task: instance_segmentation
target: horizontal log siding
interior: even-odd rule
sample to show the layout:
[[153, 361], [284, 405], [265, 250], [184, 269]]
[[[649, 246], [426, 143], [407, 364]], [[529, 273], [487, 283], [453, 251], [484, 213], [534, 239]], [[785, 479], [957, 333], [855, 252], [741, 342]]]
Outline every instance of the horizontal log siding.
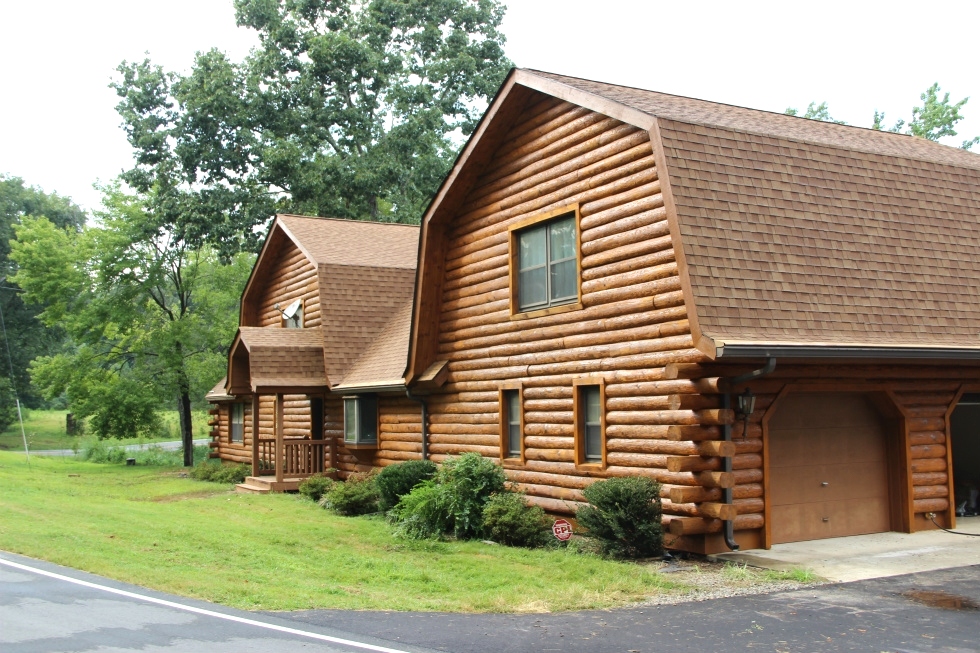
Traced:
[[243, 442], [230, 442], [230, 421], [231, 403], [224, 403], [219, 405], [220, 414], [219, 427], [220, 433], [217, 441], [219, 445], [216, 450], [221, 460], [229, 462], [244, 463], [251, 463], [252, 431], [251, 408], [251, 398], [247, 396], [244, 400], [244, 419]]
[[282, 322], [282, 314], [274, 307], [277, 302], [283, 310], [297, 299], [303, 299], [304, 307], [303, 323], [305, 327], [320, 326], [321, 320], [316, 266], [291, 242], [287, 241], [282, 247], [265, 280], [264, 285], [258, 292], [256, 303], [257, 313], [255, 317], [257, 323], [249, 326], [280, 326]]
[[[911, 482], [913, 513], [919, 515], [929, 512], [940, 513], [949, 509], [950, 488], [947, 467], [947, 431], [945, 416], [961, 385], [974, 382], [978, 374], [976, 367], [912, 365], [780, 365], [772, 375], [748, 384], [757, 396], [755, 413], [750, 417], [748, 436], [742, 439], [743, 421], [733, 425], [733, 436], [737, 449], [734, 468], [738, 470], [735, 497], [744, 496], [750, 486], [754, 497], [762, 498], [763, 459], [762, 419], [778, 394], [787, 385], [802, 386], [801, 391], [889, 392], [895, 397], [899, 409], [904, 413], [908, 431], [908, 472]], [[729, 377], [746, 372], [750, 368], [709, 364], [691, 366], [682, 374], [695, 384], [721, 377]], [[761, 517], [764, 511], [764, 501], [735, 502], [740, 514], [756, 513]], [[889, 433], [887, 437], [903, 437], [898, 433]]]
[[[429, 451], [435, 461], [470, 451], [492, 458], [500, 458], [498, 387], [502, 381], [523, 381], [525, 464], [506, 463], [506, 474], [536, 503], [552, 511], [570, 513], [583, 501], [582, 489], [595, 478], [642, 474], [663, 482], [665, 499], [674, 485], [696, 486], [700, 481], [699, 471], [668, 472], [669, 455], [698, 455], [700, 443], [667, 441], [670, 425], [716, 423], [699, 409], [718, 407], [718, 403], [685, 401], [703, 387], [692, 381], [665, 381], [665, 365], [705, 359], [693, 346], [651, 146], [647, 133], [612, 119], [553, 99], [535, 104], [514, 129], [467, 197], [449, 230], [439, 338], [439, 358], [449, 359], [449, 377], [441, 392], [430, 397]], [[508, 226], [519, 220], [576, 202], [581, 203], [582, 309], [523, 320], [510, 320], [508, 266]], [[574, 459], [572, 379], [591, 375], [604, 376], [606, 385], [608, 467], [604, 470], [576, 467]], [[667, 499], [663, 505], [667, 515], [700, 515], [695, 504], [673, 504]], [[415, 453], [415, 430], [402, 435]], [[762, 490], [742, 491], [745, 500], [758, 497]]]

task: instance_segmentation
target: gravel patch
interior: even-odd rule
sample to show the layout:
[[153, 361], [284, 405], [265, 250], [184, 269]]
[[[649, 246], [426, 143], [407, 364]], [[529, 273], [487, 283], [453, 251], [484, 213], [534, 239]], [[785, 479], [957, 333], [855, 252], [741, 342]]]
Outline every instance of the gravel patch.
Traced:
[[668, 562], [657, 561], [646, 563], [661, 573], [671, 582], [678, 584], [677, 588], [665, 589], [661, 592], [636, 605], [669, 605], [738, 596], [766, 594], [812, 587], [827, 583], [822, 579], [802, 570], [794, 572], [780, 572], [730, 563], [723, 563], [700, 560], [676, 560]]

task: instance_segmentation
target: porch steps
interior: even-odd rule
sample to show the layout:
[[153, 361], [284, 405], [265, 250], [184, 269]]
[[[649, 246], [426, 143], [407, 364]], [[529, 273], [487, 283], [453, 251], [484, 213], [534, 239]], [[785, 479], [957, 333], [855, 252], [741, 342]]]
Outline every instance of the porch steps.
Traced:
[[299, 478], [284, 478], [282, 482], [276, 482], [274, 477], [262, 476], [258, 477], [250, 476], [242, 483], [236, 485], [235, 490], [240, 493], [248, 493], [263, 494], [271, 492], [296, 492], [300, 483], [303, 479]]

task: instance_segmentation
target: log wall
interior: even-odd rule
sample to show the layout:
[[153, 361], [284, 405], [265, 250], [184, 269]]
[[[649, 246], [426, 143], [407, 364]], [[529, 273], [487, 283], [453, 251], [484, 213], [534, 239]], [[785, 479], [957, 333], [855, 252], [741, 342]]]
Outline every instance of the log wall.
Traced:
[[[670, 457], [699, 451], [697, 444], [667, 441], [669, 426], [717, 421], [716, 403], [680, 400], [697, 391], [692, 381], [668, 381], [667, 365], [706, 359], [694, 348], [651, 144], [647, 132], [550, 97], [529, 105], [469, 194], [449, 226], [439, 318], [439, 359], [449, 359], [448, 383], [430, 399], [430, 451], [434, 461], [470, 450], [495, 459], [501, 457], [498, 394], [501, 382], [523, 382], [524, 462], [504, 461], [507, 474], [536, 503], [552, 511], [570, 513], [583, 498], [582, 489], [594, 478], [642, 474], [664, 482], [665, 493], [675, 486], [697, 486], [700, 470], [669, 471]], [[513, 223], [578, 202], [581, 216], [581, 309], [512, 321], [510, 310], [508, 227]], [[605, 380], [607, 455], [605, 468], [577, 466], [575, 461], [573, 425], [573, 378], [599, 375]], [[693, 504], [664, 502], [666, 514], [687, 515], [698, 510]]]
[[254, 323], [247, 326], [278, 326], [282, 324], [282, 315], [274, 306], [278, 303], [283, 310], [297, 299], [302, 299], [304, 315], [303, 321], [304, 327], [315, 327], [321, 324], [319, 293], [316, 267], [291, 240], [284, 239], [277, 256], [263, 273], [264, 279], [262, 285], [253, 289], [256, 298], [254, 302], [255, 310]]

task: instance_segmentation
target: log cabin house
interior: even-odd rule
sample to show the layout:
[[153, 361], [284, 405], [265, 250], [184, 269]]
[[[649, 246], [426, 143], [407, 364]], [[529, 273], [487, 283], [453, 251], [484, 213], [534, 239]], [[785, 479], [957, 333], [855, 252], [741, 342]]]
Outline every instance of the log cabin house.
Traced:
[[511, 72], [425, 214], [420, 227], [277, 216], [242, 299], [241, 327], [229, 354], [228, 377], [211, 392], [215, 456], [252, 463], [255, 482], [285, 488], [288, 481], [333, 466], [341, 476], [403, 460], [474, 451], [497, 460], [532, 501], [555, 513], [573, 513], [590, 481], [614, 476], [645, 475], [661, 482], [667, 545], [699, 553], [891, 530], [908, 532], [956, 524], [955, 502], [980, 480], [980, 156], [914, 137], [827, 123], [517, 68]]

